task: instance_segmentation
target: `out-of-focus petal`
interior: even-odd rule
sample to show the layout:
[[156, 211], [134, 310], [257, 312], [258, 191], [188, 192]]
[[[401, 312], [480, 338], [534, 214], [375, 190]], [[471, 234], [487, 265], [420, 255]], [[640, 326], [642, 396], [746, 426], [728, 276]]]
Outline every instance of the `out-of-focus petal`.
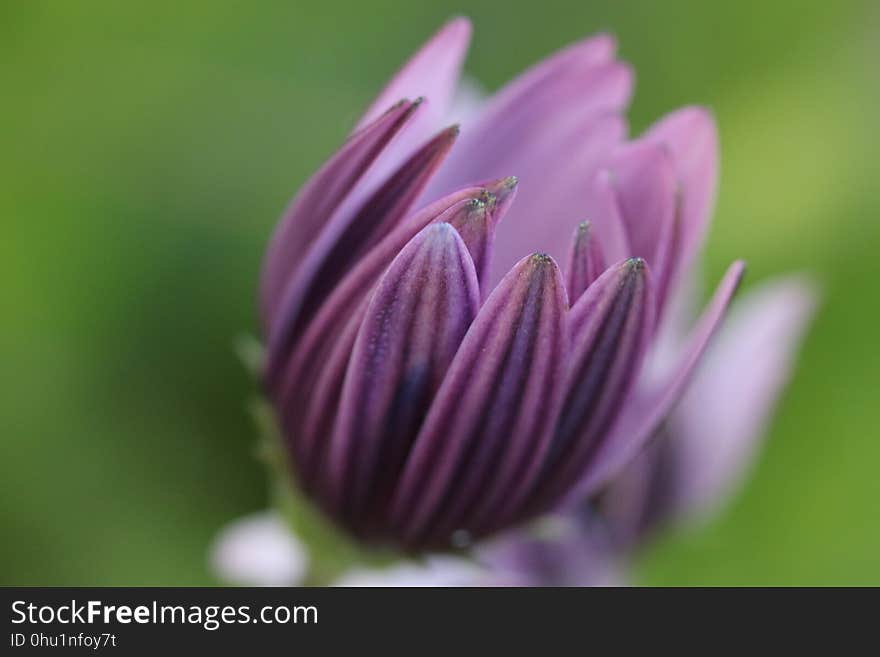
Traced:
[[479, 308], [480, 296], [476, 273], [466, 246], [455, 229], [449, 223], [435, 223], [422, 230], [397, 256], [379, 283], [373, 295], [360, 328], [348, 366], [327, 465], [330, 492], [340, 513], [348, 518], [352, 525], [365, 529], [377, 509], [386, 503], [431, 400]]
[[680, 248], [678, 272], [690, 266], [696, 252], [702, 244], [714, 206], [718, 181], [718, 140], [715, 122], [710, 111], [701, 107], [692, 106], [680, 109], [664, 117], [648, 130], [643, 139], [663, 144], [670, 150], [675, 164], [676, 173], [681, 189]]
[[810, 283], [801, 278], [793, 277], [761, 285], [733, 306], [729, 319], [709, 349], [686, 393], [669, 420], [669, 430], [678, 459], [678, 511], [682, 513], [704, 513], [715, 508], [740, 480], [750, 463], [782, 388], [788, 380], [796, 352], [816, 305], [816, 295]]
[[476, 120], [488, 97], [488, 93], [477, 80], [465, 74], [460, 81], [444, 119], [444, 123], [455, 123], [461, 125], [468, 124]]
[[261, 316], [265, 333], [269, 333], [280, 306], [284, 289], [308, 248], [332, 215], [373, 166], [380, 154], [413, 116], [419, 104], [409, 101], [400, 101], [354, 135], [321, 167], [303, 187], [284, 214], [277, 227], [268, 248], [263, 267], [260, 289]]
[[689, 337], [679, 357], [677, 366], [650, 391], [640, 391], [639, 395], [629, 406], [596, 455], [582, 481], [573, 492], [572, 499], [582, 499], [599, 491], [634, 458], [680, 399], [690, 378], [709, 342], [721, 323], [731, 299], [738, 286], [744, 271], [744, 263], [737, 261], [728, 270], [718, 287], [713, 298]]
[[465, 338], [432, 405], [404, 471], [392, 505], [391, 520], [410, 544], [449, 543], [451, 535], [461, 530], [478, 537], [482, 527], [472, 521], [486, 506], [500, 503], [513, 482], [520, 484], [553, 427], [567, 339], [564, 320], [567, 304], [562, 276], [552, 258], [538, 253], [522, 260], [490, 295]]
[[487, 582], [488, 573], [473, 563], [459, 558], [448, 556], [433, 556], [416, 563], [402, 563], [390, 567], [369, 569], [361, 568], [350, 570], [335, 582], [335, 586], [346, 587], [469, 587], [482, 585]]
[[458, 82], [462, 65], [468, 49], [472, 30], [469, 19], [458, 17], [448, 22], [417, 51], [391, 80], [363, 116], [358, 125], [358, 129], [371, 122], [384, 111], [385, 107], [402, 98], [413, 98], [424, 97], [429, 99], [429, 110], [435, 129], [445, 120]]
[[289, 586], [297, 584], [305, 574], [308, 560], [305, 549], [275, 511], [265, 511], [248, 515], [238, 519], [222, 528], [215, 538], [209, 553], [210, 566], [220, 579], [232, 584], [246, 586]]
[[675, 253], [677, 194], [677, 183], [673, 161], [665, 147], [644, 139], [621, 146], [613, 156], [608, 165], [622, 221], [625, 227], [630, 252], [628, 256], [645, 258], [651, 270], [658, 309], [663, 307]]
[[556, 514], [542, 517], [530, 526], [509, 532], [475, 548], [476, 560], [486, 567], [491, 585], [540, 586], [569, 586], [586, 587], [621, 586], [625, 584], [620, 556], [601, 522], [586, 515]]
[[346, 199], [324, 226], [303, 257], [301, 262], [285, 287], [277, 317], [272, 326], [268, 341], [268, 352], [266, 380], [271, 386], [276, 383], [296, 339], [336, 285], [359, 259], [396, 226], [409, 210], [440, 163], [448, 152], [458, 133], [457, 127], [442, 132], [417, 151], [362, 204], [356, 199]]
[[548, 509], [581, 477], [594, 455], [602, 451], [607, 436], [631, 396], [652, 332], [654, 310], [652, 289], [644, 260], [633, 258], [612, 266], [591, 286], [571, 309], [570, 322], [572, 345], [567, 361], [564, 400], [549, 448], [540, 465], [540, 477], [533, 503]]
[[675, 503], [677, 481], [679, 474], [678, 461], [670, 435], [664, 425], [634, 459], [615, 477], [610, 485], [590, 501], [600, 516], [606, 529], [618, 551], [625, 552], [634, 548], [649, 538], [651, 533], [661, 528], [670, 519]]

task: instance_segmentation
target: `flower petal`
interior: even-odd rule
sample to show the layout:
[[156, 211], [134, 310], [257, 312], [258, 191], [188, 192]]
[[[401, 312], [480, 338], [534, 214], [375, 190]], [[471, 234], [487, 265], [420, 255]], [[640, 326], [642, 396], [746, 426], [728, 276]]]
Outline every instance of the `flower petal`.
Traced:
[[608, 269], [586, 292], [572, 308], [570, 314], [572, 345], [567, 359], [564, 400], [548, 451], [543, 455], [537, 489], [531, 502], [533, 506], [545, 509], [552, 507], [582, 475], [595, 455], [605, 446], [609, 432], [614, 426], [631, 395], [652, 335], [654, 311], [652, 291], [644, 259], [631, 258]]
[[462, 17], [457, 17], [448, 22], [418, 50], [391, 80], [366, 112], [358, 125], [359, 129], [375, 120], [386, 107], [400, 98], [411, 98], [424, 97], [430, 100], [429, 110], [433, 120], [435, 130], [445, 118], [455, 92], [463, 62], [467, 52], [472, 31], [470, 21]]
[[714, 119], [709, 111], [700, 107], [685, 107], [666, 116], [649, 129], [643, 139], [663, 144], [671, 151], [677, 178], [682, 190], [681, 199], [681, 251], [675, 276], [690, 265], [704, 238], [714, 206], [718, 180], [718, 138]]
[[449, 223], [434, 223], [422, 230], [398, 255], [380, 281], [373, 295], [360, 328], [348, 366], [327, 465], [328, 488], [338, 511], [357, 529], [370, 531], [366, 526], [387, 501], [431, 401], [479, 307], [479, 288], [475, 270], [466, 246], [454, 228]]
[[561, 274], [552, 259], [540, 253], [524, 258], [491, 293], [466, 336], [433, 403], [407, 463], [392, 504], [391, 520], [410, 544], [438, 543], [448, 545], [455, 530], [464, 530], [474, 536], [482, 535], [484, 527], [471, 524], [471, 513], [484, 495], [505, 487], [522, 474], [549, 433], [557, 407], [567, 338], [564, 319], [567, 303]]
[[214, 540], [210, 555], [210, 563], [214, 572], [225, 581], [232, 584], [247, 586], [291, 586], [297, 584], [305, 574], [308, 558], [305, 548], [291, 532], [277, 512], [263, 511], [242, 517], [223, 527]]
[[280, 370], [296, 339], [335, 286], [365, 252], [381, 240], [407, 213], [437, 167], [446, 155], [459, 132], [454, 126], [442, 132], [420, 149], [377, 189], [367, 201], [353, 209], [347, 200], [340, 206], [312, 244], [285, 288], [277, 319], [273, 324], [268, 341], [268, 367], [266, 378], [270, 386], [276, 383]]
[[430, 197], [471, 181], [514, 173], [521, 181], [518, 201], [508, 217], [504, 230], [499, 232], [491, 282], [493, 287], [519, 258], [537, 249], [560, 259], [565, 256], [569, 226], [583, 215], [581, 206], [584, 180], [589, 180], [601, 161], [625, 135], [626, 127], [619, 114], [629, 101], [632, 87], [632, 73], [626, 65], [613, 59], [614, 40], [603, 35], [564, 49], [515, 79], [490, 99], [474, 125], [464, 125], [460, 142], [425, 194]]
[[348, 571], [332, 585], [342, 587], [391, 587], [398, 588], [433, 587], [470, 587], [493, 584], [493, 575], [480, 567], [468, 559], [445, 555], [431, 555], [426, 558], [422, 558], [417, 562], [400, 562], [384, 568], [371, 568], [359, 567]]
[[413, 116], [418, 104], [410, 101], [400, 101], [350, 138], [318, 171], [303, 187], [285, 212], [272, 237], [263, 266], [260, 288], [261, 314], [264, 330], [268, 335], [279, 309], [283, 292], [291, 276], [308, 248], [332, 215], [375, 163], [380, 154]]
[[634, 458], [670, 412], [683, 393], [698, 362], [725, 315], [729, 303], [741, 280], [745, 264], [738, 260], [728, 270], [718, 287], [712, 300], [690, 335], [674, 370], [649, 392], [640, 392], [639, 398], [631, 404], [591, 463], [588, 471], [572, 497], [576, 499], [592, 495], [602, 488]]
[[752, 459], [782, 388], [788, 380], [798, 346], [815, 309], [817, 296], [809, 282], [796, 276], [762, 285], [733, 306], [730, 317], [711, 346], [682, 399], [669, 419], [669, 430], [674, 447], [680, 461], [677, 497], [677, 512], [703, 514], [717, 507], [740, 480]]
[[588, 220], [579, 224], [574, 232], [566, 270], [566, 286], [570, 303], [575, 303], [592, 283], [598, 278], [605, 269], [604, 260], [598, 241], [594, 238], [592, 227]]
[[621, 218], [626, 229], [630, 251], [629, 256], [644, 258], [651, 268], [657, 306], [662, 309], [675, 251], [675, 230], [677, 203], [677, 184], [673, 162], [666, 148], [650, 141], [639, 140], [622, 146], [614, 155], [609, 165], [612, 177], [611, 181], [617, 197]]
[[594, 173], [586, 188], [586, 192], [583, 201], [585, 215], [589, 218], [592, 228], [592, 236], [596, 241], [605, 257], [606, 261], [617, 262], [632, 256], [632, 251], [623, 218], [619, 200], [613, 181], [613, 174], [606, 167]]
[[483, 297], [488, 294], [489, 278], [496, 227], [515, 197], [518, 181], [516, 177], [508, 177], [489, 185], [488, 203], [483, 203], [484, 211], [460, 213], [450, 219], [450, 223], [461, 236], [474, 263]]
[[[447, 222], [455, 226], [478, 224], [492, 230], [504, 211], [506, 199], [513, 193], [510, 180], [506, 179], [478, 187], [466, 188], [435, 202], [401, 223], [383, 241], [367, 254], [336, 288], [307, 328], [285, 367], [285, 373], [277, 397], [286, 434], [293, 437], [294, 451], [301, 468], [307, 473], [313, 472], [322, 460], [327, 436], [331, 430], [345, 371], [370, 290], [401, 249], [424, 227], [433, 222]], [[484, 218], [487, 212], [495, 215], [491, 221]]]

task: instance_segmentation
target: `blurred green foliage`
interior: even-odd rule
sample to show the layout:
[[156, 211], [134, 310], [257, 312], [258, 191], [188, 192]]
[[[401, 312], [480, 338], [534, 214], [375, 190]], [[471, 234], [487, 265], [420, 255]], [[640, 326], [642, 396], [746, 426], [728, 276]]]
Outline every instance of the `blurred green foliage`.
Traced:
[[875, 161], [880, 11], [868, 2], [665, 1], [420, 2], [124, 2], [8, 0], [0, 5], [0, 218], [0, 310], [0, 582], [24, 584], [201, 584], [213, 581], [205, 566], [205, 547], [218, 525], [266, 502], [266, 480], [252, 453], [256, 438], [245, 408], [253, 385], [233, 354], [235, 336], [254, 329], [254, 288], [263, 247], [281, 209], [302, 181], [338, 144], [359, 112], [403, 59], [448, 16], [464, 12], [475, 21], [475, 41], [466, 69], [491, 89], [555, 48], [599, 29], [612, 30], [639, 75], [631, 122], [635, 131], [677, 105], [695, 102], [711, 105], [721, 125], [723, 168], [720, 201], [705, 263], [712, 282], [735, 256], [750, 260], [750, 283], [789, 270], [810, 270], [824, 287], [824, 303], [751, 482], [724, 515], [707, 527], [668, 537], [639, 563], [640, 582], [666, 584], [880, 584], [880, 455], [878, 395], [877, 293], [880, 193]]

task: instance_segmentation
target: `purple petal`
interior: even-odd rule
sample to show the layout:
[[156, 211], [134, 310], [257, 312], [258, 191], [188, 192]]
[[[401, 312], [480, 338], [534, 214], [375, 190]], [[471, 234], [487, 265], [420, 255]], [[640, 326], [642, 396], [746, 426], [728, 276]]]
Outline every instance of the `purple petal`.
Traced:
[[296, 339], [335, 286], [360, 257], [383, 238], [407, 213], [440, 163], [448, 152], [458, 133], [457, 128], [451, 128], [442, 132], [419, 150], [405, 163], [364, 203], [353, 209], [346, 200], [337, 210], [314, 241], [285, 288], [277, 319], [272, 326], [268, 342], [268, 365], [266, 379], [272, 387], [280, 373], [278, 366], [284, 363]]
[[515, 173], [521, 182], [518, 200], [497, 240], [496, 259], [491, 280], [494, 285], [519, 258], [537, 249], [561, 259], [566, 255], [569, 227], [583, 215], [581, 206], [584, 180], [589, 180], [603, 159], [626, 134], [625, 123], [618, 115], [628, 102], [632, 87], [632, 73], [626, 65], [613, 60], [614, 42], [606, 35], [566, 48], [514, 80], [492, 98], [474, 124], [464, 126], [461, 140], [427, 191], [429, 197], [470, 181]]
[[676, 175], [682, 190], [681, 229], [681, 253], [676, 271], [680, 272], [690, 265], [704, 238], [715, 202], [718, 176], [718, 138], [714, 119], [709, 111], [700, 107], [685, 107], [665, 117], [649, 129], [643, 139], [663, 144], [672, 154]]
[[497, 493], [519, 482], [549, 434], [555, 416], [567, 339], [564, 320], [567, 301], [561, 274], [552, 259], [541, 253], [524, 258], [490, 295], [465, 338], [434, 401], [406, 465], [392, 505], [391, 519], [409, 544], [448, 544], [453, 533], [462, 529], [477, 537], [484, 528], [471, 522], [479, 503], [495, 502]]
[[542, 517], [533, 526], [510, 532], [477, 547], [476, 556], [479, 563], [485, 564], [493, 576], [489, 583], [493, 585], [536, 586], [624, 586], [626, 582], [620, 557], [601, 520], [586, 514], [555, 514]]
[[592, 228], [592, 234], [607, 261], [618, 262], [631, 256], [632, 251], [624, 222], [612, 172], [606, 168], [595, 173], [587, 185], [583, 204], [585, 215], [589, 218]]
[[715, 508], [735, 487], [751, 462], [783, 386], [788, 380], [798, 346], [815, 309], [816, 295], [809, 283], [799, 278], [791, 278], [762, 285], [733, 306], [730, 317], [711, 346], [682, 399], [669, 419], [669, 429], [679, 461], [678, 494], [678, 513], [702, 513]]
[[570, 303], [575, 303], [592, 283], [597, 279], [605, 269], [604, 260], [598, 241], [594, 238], [592, 227], [588, 220], [579, 224], [575, 230], [573, 237], [566, 270], [566, 286]]
[[293, 272], [308, 248], [331, 216], [363, 178], [392, 139], [412, 117], [419, 104], [402, 100], [350, 138], [319, 170], [303, 187], [284, 214], [274, 233], [264, 262], [260, 287], [261, 313], [264, 330], [268, 335], [279, 308], [283, 291]]
[[[433, 203], [404, 221], [363, 258], [336, 288], [310, 323], [284, 367], [284, 375], [277, 397], [287, 435], [293, 436], [297, 459], [303, 470], [312, 471], [322, 457], [323, 438], [329, 433], [348, 360], [370, 290], [401, 249], [427, 224], [441, 221], [463, 226], [472, 222], [486, 224], [490, 229], [500, 218], [506, 205], [504, 201], [512, 194], [511, 181], [507, 179], [482, 186], [465, 188]], [[494, 213], [494, 220], [487, 222], [479, 217], [488, 212]]]
[[518, 180], [514, 177], [509, 177], [489, 186], [494, 190], [490, 193], [491, 203], [483, 203], [483, 211], [461, 213], [450, 219], [450, 223], [461, 236], [474, 263], [483, 297], [487, 294], [489, 284], [488, 280], [490, 269], [496, 227], [515, 197]]
[[691, 334], [674, 370], [650, 391], [640, 394], [614, 428], [613, 432], [591, 463], [573, 498], [582, 498], [593, 494], [603, 487], [631, 461], [656, 431], [683, 393], [687, 384], [707, 345], [721, 323], [729, 303], [740, 282], [744, 269], [744, 263], [737, 261], [728, 269], [711, 302]]
[[570, 314], [572, 345], [568, 356], [564, 401], [549, 449], [542, 459], [540, 479], [532, 504], [538, 507], [549, 508], [578, 480], [594, 457], [607, 443], [607, 437], [630, 397], [652, 336], [654, 311], [652, 291], [644, 259], [632, 258], [609, 268], [586, 292], [572, 308]]
[[601, 516], [604, 525], [620, 551], [633, 549], [643, 542], [650, 539], [652, 533], [663, 528], [675, 503], [676, 488], [679, 472], [676, 454], [665, 426], [661, 426], [658, 432], [638, 454], [613, 480], [609, 486], [587, 503]]
[[[472, 27], [467, 19], [457, 18], [446, 24], [412, 57], [388, 84], [360, 122], [359, 127], [367, 123], [382, 110], [382, 106], [401, 98], [420, 98], [424, 100], [424, 108], [395, 142], [390, 145], [387, 156], [379, 164], [380, 175], [388, 175], [395, 166], [444, 125], [453, 122], [449, 116], [462, 64], [466, 54]], [[440, 195], [432, 195], [427, 200], [435, 200]]]
[[663, 306], [674, 254], [677, 201], [677, 184], [673, 162], [666, 148], [650, 141], [639, 140], [625, 145], [616, 152], [609, 165], [612, 177], [611, 182], [617, 197], [621, 218], [626, 229], [631, 256], [644, 258], [651, 268], [658, 307]]
[[386, 86], [364, 115], [358, 125], [358, 129], [371, 122], [384, 111], [386, 107], [400, 98], [411, 98], [424, 97], [430, 100], [429, 112], [432, 116], [435, 131], [445, 118], [459, 79], [461, 69], [468, 47], [472, 30], [468, 18], [458, 17], [448, 22], [417, 51]]
[[545, 138], [539, 136], [531, 146], [526, 140], [521, 142], [522, 152], [509, 166], [521, 181], [517, 200], [496, 240], [496, 257], [490, 281], [496, 283], [509, 268], [523, 256], [537, 249], [562, 261], [567, 256], [571, 226], [584, 217], [592, 219], [586, 204], [585, 187], [609, 153], [626, 135], [625, 120], [613, 113], [599, 116], [591, 116], [570, 130], [548, 124], [546, 130], [555, 133]]
[[348, 367], [327, 466], [328, 489], [339, 511], [347, 516], [352, 525], [362, 527], [386, 503], [429, 405], [479, 307], [479, 288], [473, 263], [462, 239], [449, 223], [435, 223], [422, 230], [397, 256], [379, 283], [361, 325]]

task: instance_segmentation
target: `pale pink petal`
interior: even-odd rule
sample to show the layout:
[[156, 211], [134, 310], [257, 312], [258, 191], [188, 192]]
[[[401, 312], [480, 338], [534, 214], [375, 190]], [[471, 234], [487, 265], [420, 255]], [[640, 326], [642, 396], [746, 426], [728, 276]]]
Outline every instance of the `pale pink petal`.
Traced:
[[478, 81], [472, 77], [464, 75], [461, 79], [443, 121], [444, 124], [458, 124], [463, 125], [471, 123], [477, 119], [487, 100], [488, 94]]
[[669, 430], [680, 460], [679, 511], [697, 513], [712, 510], [727, 496], [741, 479], [750, 465], [780, 393], [788, 379], [799, 344], [815, 309], [816, 295], [810, 283], [796, 276], [762, 285], [733, 306], [729, 319], [708, 352], [693, 381], [669, 421]]
[[448, 111], [455, 93], [462, 65], [468, 49], [472, 30], [469, 19], [457, 17], [447, 23], [417, 51], [387, 85], [360, 120], [358, 129], [371, 122], [389, 106], [403, 98], [427, 98], [430, 104], [428, 112], [434, 123], [433, 129], [439, 128]]
[[702, 244], [714, 206], [717, 191], [719, 162], [717, 129], [711, 113], [705, 108], [692, 106], [680, 109], [666, 116], [649, 129], [643, 139], [664, 144], [671, 152], [682, 193], [681, 225], [679, 271], [690, 265], [696, 252]]

